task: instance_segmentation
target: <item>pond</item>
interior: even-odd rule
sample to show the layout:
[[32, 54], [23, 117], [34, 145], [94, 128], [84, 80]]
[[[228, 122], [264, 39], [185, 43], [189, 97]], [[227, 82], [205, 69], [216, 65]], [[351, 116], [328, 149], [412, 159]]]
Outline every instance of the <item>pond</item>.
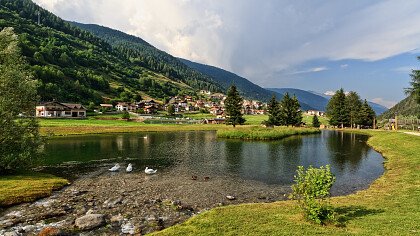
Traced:
[[124, 167], [129, 163], [133, 163], [135, 172], [142, 173], [145, 167], [157, 168], [159, 172], [174, 176], [199, 176], [197, 178], [218, 179], [233, 187], [236, 182], [251, 185], [256, 189], [266, 189], [282, 187], [288, 188], [292, 183], [298, 165], [302, 165], [306, 167], [310, 165], [318, 167], [322, 165], [330, 164], [332, 171], [337, 178], [332, 190], [333, 195], [341, 195], [350, 193], [356, 190], [367, 188], [371, 182], [380, 176], [384, 172], [382, 156], [367, 145], [367, 136], [336, 131], [324, 131], [319, 134], [304, 136], [296, 136], [276, 141], [251, 141], [216, 139], [216, 132], [206, 131], [195, 131], [191, 132], [173, 132], [139, 133], [60, 137], [49, 140], [46, 146], [46, 156], [43, 164], [47, 166], [46, 170], [66, 177], [75, 178], [99, 168], [105, 170], [115, 163], [119, 163]]

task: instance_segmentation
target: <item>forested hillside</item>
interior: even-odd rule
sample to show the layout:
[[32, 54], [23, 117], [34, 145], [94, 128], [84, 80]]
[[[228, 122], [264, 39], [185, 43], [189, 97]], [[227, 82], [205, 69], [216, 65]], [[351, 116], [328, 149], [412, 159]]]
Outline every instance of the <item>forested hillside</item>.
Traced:
[[394, 106], [387, 111], [382, 114], [378, 119], [387, 119], [394, 118], [396, 114], [400, 116], [411, 116], [418, 117], [420, 120], [420, 104], [417, 103], [414, 94], [404, 99]]
[[[43, 101], [54, 99], [62, 101], [67, 101], [87, 103], [92, 101], [98, 103], [107, 99], [124, 100], [138, 100], [142, 96], [150, 96], [156, 98], [162, 98], [183, 93], [193, 93], [194, 90], [207, 89], [214, 91], [220, 91], [219, 85], [208, 79], [192, 79], [179, 75], [166, 76], [151, 67], [143, 65], [135, 60], [130, 60], [118, 50], [113, 49], [110, 44], [88, 32], [74, 26], [38, 6], [29, 0], [0, 0], [0, 29], [7, 27], [14, 27], [14, 32], [19, 35], [20, 46], [36, 77], [40, 82], [38, 93]], [[40, 25], [37, 24], [37, 11], [40, 11]]]
[[90, 32], [110, 44], [117, 53], [127, 59], [134, 64], [140, 66], [159, 72], [171, 79], [180, 80], [195, 88], [202, 88], [213, 91], [227, 91], [223, 89], [208, 76], [188, 67], [176, 58], [167, 53], [156, 48], [142, 39], [138, 37], [127, 34], [123, 32], [106, 27], [93, 24], [85, 24], [74, 22], [69, 22], [73, 25]]

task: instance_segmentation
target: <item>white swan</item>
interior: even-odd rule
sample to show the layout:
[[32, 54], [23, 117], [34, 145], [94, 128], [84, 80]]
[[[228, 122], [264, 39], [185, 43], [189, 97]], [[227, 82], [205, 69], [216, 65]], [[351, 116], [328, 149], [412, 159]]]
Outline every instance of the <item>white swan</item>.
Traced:
[[119, 170], [120, 166], [118, 163], [116, 164], [111, 168], [110, 167], [109, 171], [114, 172]]
[[147, 167], [146, 167], [144, 172], [147, 174], [154, 174], [158, 171], [156, 170], [150, 169]]
[[132, 172], [133, 168], [131, 163], [129, 163], [126, 169], [126, 172]]

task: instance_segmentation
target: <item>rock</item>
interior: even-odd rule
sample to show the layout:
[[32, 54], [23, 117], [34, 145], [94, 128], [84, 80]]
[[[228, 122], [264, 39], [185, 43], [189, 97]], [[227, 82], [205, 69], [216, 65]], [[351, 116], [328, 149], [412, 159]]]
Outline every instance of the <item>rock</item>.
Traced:
[[99, 227], [105, 224], [105, 222], [104, 215], [100, 214], [90, 214], [77, 218], [75, 221], [75, 226], [82, 230], [89, 230], [94, 228]]
[[229, 200], [233, 200], [237, 199], [233, 196], [229, 195], [225, 197]]
[[33, 225], [25, 225], [27, 226], [23, 226], [22, 229], [23, 231], [27, 233], [35, 230], [37, 228]]
[[4, 233], [4, 236], [19, 236], [19, 234], [17, 232], [13, 231], [9, 232]]
[[120, 214], [112, 216], [110, 220], [112, 224], [113, 223], [118, 223], [118, 224], [122, 222], [124, 219], [122, 215]]
[[89, 209], [86, 213], [86, 215], [94, 214], [94, 210], [93, 209]]
[[129, 234], [133, 235], [135, 233], [135, 229], [134, 225], [129, 222], [126, 223], [121, 226], [121, 232], [124, 234]]
[[38, 236], [56, 236], [63, 235], [63, 233], [60, 229], [53, 227], [49, 227], [51, 226], [43, 228], [39, 233]]

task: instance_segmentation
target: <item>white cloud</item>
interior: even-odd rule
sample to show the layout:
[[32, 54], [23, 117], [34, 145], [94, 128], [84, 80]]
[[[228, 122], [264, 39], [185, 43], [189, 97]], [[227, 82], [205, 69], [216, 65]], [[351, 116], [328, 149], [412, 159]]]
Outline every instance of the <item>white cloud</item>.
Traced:
[[373, 102], [384, 106], [388, 108], [390, 108], [397, 104], [397, 102], [396, 101], [392, 101], [386, 100], [382, 98], [375, 98], [371, 100]]
[[340, 68], [345, 69], [348, 67], [348, 64], [342, 64], [341, 63]]
[[319, 72], [324, 71], [329, 69], [326, 67], [315, 67], [313, 68], [312, 68], [305, 70], [296, 71], [289, 73], [290, 75], [299, 74], [308, 73]]
[[325, 94], [323, 95], [332, 96], [335, 94], [335, 91], [327, 91], [323, 93]]

